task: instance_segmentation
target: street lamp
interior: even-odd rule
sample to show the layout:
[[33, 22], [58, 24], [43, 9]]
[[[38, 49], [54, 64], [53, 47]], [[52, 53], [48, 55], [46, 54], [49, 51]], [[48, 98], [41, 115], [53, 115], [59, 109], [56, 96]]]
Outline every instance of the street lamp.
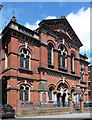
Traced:
[[4, 5], [0, 4], [0, 12], [1, 10], [3, 6]]

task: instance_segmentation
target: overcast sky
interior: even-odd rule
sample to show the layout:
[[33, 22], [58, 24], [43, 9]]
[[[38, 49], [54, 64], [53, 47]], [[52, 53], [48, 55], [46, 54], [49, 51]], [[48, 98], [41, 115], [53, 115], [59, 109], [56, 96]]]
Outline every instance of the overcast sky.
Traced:
[[[4, 28], [8, 23], [11, 19], [13, 15], [15, 15], [17, 22], [33, 30], [37, 28], [38, 26], [38, 24], [41, 20], [46, 19], [60, 18], [61, 16], [65, 16], [74, 30], [77, 35], [83, 44], [83, 47], [81, 47], [80, 51], [83, 55], [86, 52], [89, 58], [90, 56], [89, 52], [90, 50], [90, 3], [88, 2], [12, 2], [5, 2], [3, 3], [2, 14], [2, 28]], [[13, 12], [14, 9], [14, 13]]]

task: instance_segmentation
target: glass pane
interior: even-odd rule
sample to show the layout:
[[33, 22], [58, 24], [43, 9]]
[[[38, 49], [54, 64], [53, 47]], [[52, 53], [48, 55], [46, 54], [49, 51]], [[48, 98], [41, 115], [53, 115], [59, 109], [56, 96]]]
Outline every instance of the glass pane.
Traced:
[[26, 87], [25, 94], [25, 101], [28, 101], [29, 95], [29, 89], [30, 88]]
[[63, 54], [62, 57], [62, 67], [65, 67], [65, 54]]
[[52, 91], [49, 91], [49, 100], [52, 100]]
[[25, 50], [23, 50], [24, 54], [27, 54], [27, 50], [23, 49]]
[[25, 62], [25, 68], [28, 69], [29, 69], [29, 56], [27, 56]]
[[25, 88], [21, 87], [20, 88], [20, 100], [23, 100], [23, 89]]
[[51, 63], [51, 49], [52, 49], [50, 45], [48, 48], [48, 65], [52, 64]]
[[22, 53], [20, 56], [20, 67], [24, 67], [24, 55]]

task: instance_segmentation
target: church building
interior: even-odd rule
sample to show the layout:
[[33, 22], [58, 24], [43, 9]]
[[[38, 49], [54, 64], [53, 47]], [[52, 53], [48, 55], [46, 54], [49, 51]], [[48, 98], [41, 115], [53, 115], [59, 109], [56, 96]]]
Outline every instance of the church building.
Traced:
[[73, 98], [72, 99], [74, 103], [79, 102], [79, 98], [83, 96], [84, 102], [88, 102], [88, 64], [89, 64], [87, 55], [85, 54], [83, 55], [79, 53], [80, 49], [83, 45], [76, 34], [66, 18], [62, 15], [60, 19], [53, 19], [43, 20], [39, 23], [39, 27], [35, 30], [33, 30], [29, 29], [22, 25], [18, 23], [15, 17], [13, 16], [11, 20], [5, 28], [3, 29], [2, 34], [2, 42], [1, 57], [0, 59], [2, 67], [2, 70], [0, 74], [1, 75], [2, 87], [2, 103], [6, 103], [11, 105], [16, 108], [17, 102], [20, 101], [28, 103], [37, 102], [46, 102], [54, 104], [56, 102], [58, 103], [57, 106], [64, 105], [64, 103], [68, 103], [68, 100], [69, 96]]

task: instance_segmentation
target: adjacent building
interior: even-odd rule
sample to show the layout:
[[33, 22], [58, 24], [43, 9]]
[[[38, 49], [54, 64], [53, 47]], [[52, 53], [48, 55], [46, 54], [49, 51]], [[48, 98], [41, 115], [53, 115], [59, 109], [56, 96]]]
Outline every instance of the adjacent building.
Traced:
[[82, 97], [84, 98], [84, 102], [88, 102], [88, 65], [89, 63], [86, 54], [82, 55], [79, 52], [81, 46], [83, 46], [83, 45], [76, 34], [71, 26], [65, 17], [63, 16], [59, 19], [42, 20], [39, 25], [39, 28], [34, 31], [25, 27], [18, 23], [15, 17], [13, 16], [11, 20], [2, 32], [2, 48], [1, 52], [2, 54], [1, 58], [2, 68], [1, 74], [2, 88], [2, 102], [10, 104], [14, 107], [16, 107], [16, 105], [17, 101], [21, 100], [23, 102], [43, 101], [47, 102], [46, 101], [54, 103], [55, 102], [59, 103], [58, 106], [61, 104], [68, 103], [68, 97], [70, 96], [72, 97], [74, 102], [79, 102], [79, 98]]
[[89, 98], [89, 102], [92, 102], [92, 65], [89, 65], [88, 68], [88, 90]]

